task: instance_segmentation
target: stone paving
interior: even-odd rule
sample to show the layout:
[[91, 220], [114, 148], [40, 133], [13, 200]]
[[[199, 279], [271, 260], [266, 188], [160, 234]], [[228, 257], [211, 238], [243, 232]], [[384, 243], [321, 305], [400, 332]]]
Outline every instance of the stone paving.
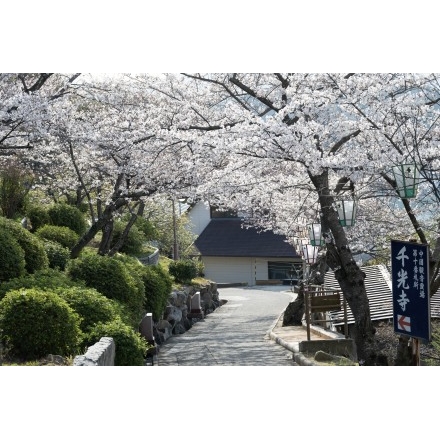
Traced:
[[180, 335], [175, 335], [160, 346], [157, 361], [158, 366], [291, 366], [296, 365], [293, 359], [293, 353], [272, 339], [270, 334], [288, 304], [296, 296], [285, 286], [257, 286], [252, 288], [227, 288], [219, 289], [220, 299], [224, 299], [228, 302], [220, 307], [193, 326], [190, 330]]

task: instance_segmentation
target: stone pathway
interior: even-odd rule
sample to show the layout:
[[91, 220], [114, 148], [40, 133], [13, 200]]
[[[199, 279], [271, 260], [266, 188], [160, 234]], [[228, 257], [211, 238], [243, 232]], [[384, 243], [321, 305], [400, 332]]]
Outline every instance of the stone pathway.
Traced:
[[228, 302], [220, 307], [193, 326], [190, 330], [183, 334], [174, 336], [160, 346], [157, 358], [158, 366], [290, 366], [295, 365], [291, 352], [270, 339], [269, 333], [288, 304], [294, 296], [286, 286], [259, 286], [252, 288], [229, 288], [219, 289], [220, 299], [224, 299]]

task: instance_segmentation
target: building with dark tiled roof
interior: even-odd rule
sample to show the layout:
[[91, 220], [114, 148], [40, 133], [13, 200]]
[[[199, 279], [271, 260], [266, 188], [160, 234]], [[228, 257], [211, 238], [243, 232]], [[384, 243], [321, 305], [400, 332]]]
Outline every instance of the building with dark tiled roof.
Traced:
[[207, 204], [201, 204], [196, 209], [192, 209], [189, 213], [191, 223], [197, 227], [192, 231], [198, 235], [194, 244], [199, 253], [205, 268], [205, 277], [221, 284], [241, 283], [249, 285], [264, 284], [289, 284], [292, 277], [294, 281], [299, 278], [303, 265], [302, 259], [296, 252], [295, 248], [286, 241], [284, 236], [275, 234], [271, 231], [259, 231], [254, 228], [246, 228], [240, 218], [228, 216], [223, 217], [218, 215], [213, 219], [212, 211]]

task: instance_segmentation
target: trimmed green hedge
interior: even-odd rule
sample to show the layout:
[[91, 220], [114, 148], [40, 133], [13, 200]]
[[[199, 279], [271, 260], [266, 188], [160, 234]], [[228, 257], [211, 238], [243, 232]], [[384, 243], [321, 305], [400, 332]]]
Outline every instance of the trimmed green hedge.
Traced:
[[70, 249], [76, 244], [79, 239], [79, 236], [76, 232], [65, 226], [45, 225], [38, 229], [35, 235], [42, 239], [44, 239], [61, 244], [64, 248]]
[[24, 252], [25, 264], [25, 268], [28, 273], [35, 273], [33, 272], [49, 267], [49, 261], [42, 242], [35, 236], [15, 221], [0, 217], [0, 229], [8, 230], [14, 237]]
[[145, 358], [148, 346], [147, 342], [139, 333], [118, 319], [108, 323], [101, 323], [94, 326], [86, 337], [85, 342], [88, 347], [98, 342], [103, 337], [112, 337], [115, 343], [115, 366], [141, 366], [145, 365]]
[[47, 224], [51, 224], [51, 219], [46, 208], [42, 206], [32, 206], [27, 209], [26, 215], [30, 222], [31, 226], [31, 232], [35, 232], [41, 227]]
[[3, 281], [7, 281], [13, 278], [19, 277], [25, 274], [25, 254], [24, 252], [10, 231], [4, 229], [0, 229], [0, 285], [1, 287]]
[[67, 288], [58, 288], [53, 291], [66, 301], [69, 305], [82, 319], [80, 327], [85, 334], [89, 332], [92, 327], [99, 323], [106, 323], [119, 318], [118, 309], [113, 300], [106, 297], [95, 289], [91, 288], [77, 287], [71, 287]]
[[1, 339], [6, 348], [15, 355], [25, 360], [36, 359], [52, 354], [67, 356], [77, 353], [81, 336], [80, 327], [80, 318], [66, 302], [54, 292], [35, 289], [21, 289], [8, 292], [0, 302], [0, 326], [2, 330]]
[[46, 269], [35, 272], [34, 274], [27, 274], [20, 277], [9, 280], [9, 281], [0, 283], [0, 301], [8, 291], [24, 288], [34, 288], [42, 290], [51, 290], [59, 288], [80, 287], [86, 287], [84, 282], [80, 280], [73, 281], [72, 279], [68, 277], [66, 273], [60, 271], [55, 269]]
[[190, 281], [197, 276], [198, 272], [197, 264], [192, 260], [187, 259], [183, 260], [172, 261], [169, 266], [169, 273], [175, 278], [176, 282], [188, 284], [192, 282]]
[[66, 270], [73, 280], [83, 280], [88, 287], [93, 287], [107, 297], [118, 301], [122, 303], [130, 315], [133, 326], [137, 326], [143, 315], [144, 311], [143, 307], [145, 290], [142, 282], [136, 273], [132, 274], [126, 265], [115, 257], [101, 256], [97, 254], [86, 254], [77, 259], [70, 261]]
[[145, 287], [145, 308], [147, 312], [152, 312], [154, 321], [158, 321], [162, 316], [166, 308], [172, 288], [172, 280], [168, 273], [164, 269], [159, 266], [144, 266], [139, 271], [140, 275]]
[[49, 260], [49, 268], [64, 270], [69, 260], [70, 256], [70, 251], [65, 247], [59, 243], [52, 241], [48, 240], [44, 240], [43, 245]]
[[77, 208], [73, 206], [69, 205], [65, 203], [56, 203], [48, 208], [48, 213], [51, 219], [53, 225], [60, 226], [64, 226], [74, 231], [79, 235], [81, 235], [85, 232], [87, 228], [87, 224], [84, 217], [83, 213]]

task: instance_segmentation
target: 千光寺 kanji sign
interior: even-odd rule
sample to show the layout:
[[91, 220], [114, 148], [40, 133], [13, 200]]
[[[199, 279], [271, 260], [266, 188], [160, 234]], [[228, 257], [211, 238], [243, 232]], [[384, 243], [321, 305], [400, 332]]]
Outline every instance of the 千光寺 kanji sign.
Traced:
[[431, 340], [429, 280], [429, 246], [412, 242], [406, 242], [391, 240], [392, 277], [393, 307], [394, 327], [394, 331], [408, 336], [427, 340]]

